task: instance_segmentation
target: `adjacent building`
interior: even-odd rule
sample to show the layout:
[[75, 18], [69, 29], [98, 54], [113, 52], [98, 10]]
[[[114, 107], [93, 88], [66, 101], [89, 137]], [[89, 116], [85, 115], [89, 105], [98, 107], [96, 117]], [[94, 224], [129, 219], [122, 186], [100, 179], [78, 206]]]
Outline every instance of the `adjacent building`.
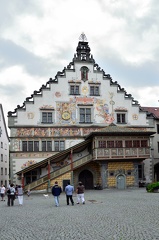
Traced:
[[[117, 82], [112, 80], [111, 76], [102, 69], [95, 61], [85, 35], [82, 34], [72, 61], [61, 71], [57, 72], [55, 78], [50, 78], [39, 90], [35, 90], [31, 96], [26, 98], [22, 106], [19, 106], [13, 111], [8, 112], [8, 126], [10, 129], [10, 157], [11, 179], [14, 183], [21, 181], [23, 185], [38, 189], [48, 186], [52, 180], [57, 179], [64, 185], [66, 180], [71, 179], [76, 183], [81, 177], [89, 189], [98, 183], [103, 187], [117, 187], [117, 177], [120, 173], [123, 180], [121, 185], [125, 187], [137, 185], [139, 180], [144, 178], [143, 161], [151, 158], [150, 149], [150, 137], [154, 132], [151, 128], [147, 119], [147, 112], [141, 109], [139, 103], [123, 88]], [[89, 175], [91, 179], [90, 184], [86, 183]], [[101, 131], [105, 132], [99, 137], [98, 133]], [[107, 178], [111, 176], [112, 182]], [[92, 167], [88, 168], [88, 162]], [[115, 128], [117, 133], [113, 133]], [[152, 172], [151, 165], [149, 171]]]
[[151, 138], [151, 157], [150, 161], [146, 160], [144, 163], [145, 167], [145, 174], [149, 175], [149, 165], [151, 166], [152, 172], [151, 170], [152, 175], [151, 180], [154, 181], [159, 181], [159, 108], [157, 107], [141, 107], [142, 112], [143, 111], [146, 111], [147, 115], [147, 118], [152, 129], [155, 133]]
[[8, 186], [9, 178], [9, 139], [6, 124], [3, 109], [2, 104], [0, 104], [0, 182], [1, 186], [2, 184], [6, 186], [6, 187]]

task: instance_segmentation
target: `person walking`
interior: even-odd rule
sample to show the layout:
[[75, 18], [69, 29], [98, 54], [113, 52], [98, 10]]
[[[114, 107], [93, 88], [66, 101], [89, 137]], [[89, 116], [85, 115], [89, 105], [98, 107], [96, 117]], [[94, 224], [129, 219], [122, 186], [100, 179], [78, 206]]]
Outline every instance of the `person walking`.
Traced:
[[1, 201], [5, 201], [4, 196], [5, 198], [5, 188], [3, 184], [2, 183], [1, 190]]
[[8, 199], [8, 206], [10, 206], [10, 202], [12, 207], [14, 205], [15, 195], [15, 189], [13, 183], [12, 185], [11, 183], [10, 188], [9, 187], [7, 191]]
[[79, 183], [76, 190], [77, 196], [77, 204], [79, 204], [81, 200], [82, 204], [85, 204], [84, 194], [85, 188], [83, 184], [81, 183], [83, 182], [79, 182]]
[[72, 205], [74, 205], [73, 196], [74, 188], [71, 184], [70, 186], [70, 182], [68, 182], [66, 188], [65, 186], [66, 200], [68, 206], [69, 204], [69, 199], [71, 201]]
[[62, 191], [61, 187], [59, 185], [58, 187], [58, 182], [56, 181], [54, 186], [52, 188], [52, 195], [54, 196], [55, 206], [58, 207], [59, 205], [59, 197]]
[[23, 189], [20, 184], [17, 188], [17, 193], [19, 205], [20, 206], [24, 205], [23, 204]]

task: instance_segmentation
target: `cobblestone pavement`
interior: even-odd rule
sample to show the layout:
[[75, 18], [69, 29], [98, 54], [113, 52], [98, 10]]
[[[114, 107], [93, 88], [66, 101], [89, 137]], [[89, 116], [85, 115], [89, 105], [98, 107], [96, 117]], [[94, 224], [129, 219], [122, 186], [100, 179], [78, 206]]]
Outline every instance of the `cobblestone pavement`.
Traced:
[[70, 240], [74, 239], [87, 240], [155, 240], [159, 239], [159, 193], [147, 193], [145, 189], [131, 189], [122, 191], [116, 190], [105, 190], [90, 190], [85, 192], [86, 205], [76, 205], [76, 196], [74, 196], [75, 205], [66, 206], [66, 201], [64, 192], [60, 197], [60, 207], [54, 207], [54, 200], [51, 194], [46, 199], [42, 193], [38, 194], [32, 194], [30, 197], [24, 196], [24, 206], [18, 206], [18, 201], [16, 198], [14, 207], [8, 207], [6, 202], [0, 202], [0, 239], [7, 240], [37, 240]]

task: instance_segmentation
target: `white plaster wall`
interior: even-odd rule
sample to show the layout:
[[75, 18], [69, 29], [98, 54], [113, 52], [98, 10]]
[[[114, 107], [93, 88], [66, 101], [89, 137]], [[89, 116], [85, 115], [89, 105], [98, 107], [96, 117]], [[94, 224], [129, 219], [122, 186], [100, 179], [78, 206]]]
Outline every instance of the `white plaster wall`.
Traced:
[[[18, 110], [18, 114], [17, 125], [24, 125], [24, 118], [25, 120], [25, 125], [41, 125], [40, 112], [40, 108], [43, 106], [52, 106], [55, 110], [55, 121], [54, 125], [56, 125], [56, 102], [69, 102], [70, 98], [73, 98], [73, 96], [69, 95], [70, 86], [68, 82], [70, 80], [80, 80], [81, 73], [80, 69], [83, 65], [87, 66], [90, 70], [89, 71], [89, 81], [92, 80], [96, 83], [96, 80], [101, 82], [100, 90], [101, 96], [95, 96], [96, 99], [103, 100], [104, 103], [108, 105], [110, 115], [112, 112], [112, 106], [110, 103], [110, 94], [113, 95], [112, 99], [114, 102], [113, 109], [119, 108], [123, 108], [127, 109], [128, 117], [128, 125], [146, 125], [146, 114], [140, 113], [138, 106], [132, 106], [132, 99], [125, 99], [124, 95], [125, 94], [121, 92], [117, 93], [117, 85], [110, 85], [110, 80], [103, 80], [102, 73], [93, 73], [93, 65], [87, 64], [77, 64], [76, 62], [75, 66], [76, 72], [70, 70], [66, 72], [66, 77], [59, 77], [57, 85], [56, 83], [50, 84], [50, 90], [46, 89], [42, 89], [42, 96], [34, 95], [33, 100], [34, 100], [34, 104], [26, 102], [26, 110]], [[97, 123], [102, 124], [102, 117], [96, 116], [98, 113], [94, 104], [94, 115], [96, 118], [94, 117]], [[89, 90], [89, 86], [88, 82], [81, 81], [80, 88], [82, 89], [85, 85]], [[89, 91], [88, 91], [86, 95], [83, 95], [82, 91], [80, 95], [76, 97], [83, 97], [94, 98], [93, 96], [89, 96]], [[132, 119], [133, 114], [137, 114], [138, 118], [137, 120]], [[56, 97], [55, 92], [59, 92], [61, 95], [61, 97]], [[28, 118], [30, 113], [32, 117]], [[78, 120], [76, 123], [78, 124]], [[114, 115], [115, 117], [115, 112]]]
[[[7, 129], [5, 127], [6, 125], [4, 116], [2, 108], [2, 106], [1, 104], [0, 111], [0, 127], [1, 131], [0, 140], [0, 157], [1, 159], [1, 154], [3, 154], [3, 160], [2, 162], [0, 158], [0, 168], [4, 168], [3, 169], [3, 175], [1, 175], [1, 169], [0, 170], [0, 181], [2, 180], [4, 185], [6, 180], [8, 185], [9, 175], [9, 140], [7, 134]], [[7, 174], [5, 174], [5, 169], [7, 169]], [[1, 146], [1, 142], [3, 146], [2, 148]], [[0, 182], [0, 184], [2, 183]]]

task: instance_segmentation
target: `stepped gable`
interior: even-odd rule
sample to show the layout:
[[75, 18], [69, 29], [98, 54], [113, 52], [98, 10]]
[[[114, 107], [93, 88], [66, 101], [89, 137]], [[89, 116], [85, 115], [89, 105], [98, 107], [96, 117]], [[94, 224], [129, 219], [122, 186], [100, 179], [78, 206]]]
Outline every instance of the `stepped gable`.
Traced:
[[140, 128], [142, 127], [138, 128], [128, 127], [121, 126], [121, 127], [116, 125], [113, 123], [112, 122], [109, 126], [102, 128], [91, 133], [86, 137], [86, 139], [90, 138], [90, 137], [98, 135], [98, 136], [102, 135], [103, 137], [103, 135], [108, 136], [123, 136], [121, 135], [125, 136], [132, 135], [132, 136], [137, 135], [151, 135], [156, 133], [152, 131], [151, 131], [146, 128]]
[[95, 61], [92, 54], [91, 55], [91, 50], [88, 43], [86, 36], [84, 33], [82, 33], [79, 38], [79, 40], [78, 45], [76, 49], [76, 53], [74, 55], [73, 59], [62, 71], [58, 71], [54, 79], [51, 78], [44, 84], [42, 86], [39, 90], [35, 90], [31, 96], [26, 98], [27, 99], [23, 102], [22, 106], [18, 105], [17, 106], [14, 110], [15, 111], [9, 111], [8, 113], [8, 117], [15, 116], [17, 116], [17, 110], [19, 109], [23, 110], [27, 109], [25, 107], [27, 102], [33, 102], [33, 97], [36, 95], [41, 95], [42, 97], [42, 91], [45, 89], [50, 89], [50, 84], [58, 84], [58, 77], [65, 77], [66, 75], [66, 71], [69, 70], [74, 70], [74, 63], [77, 62], [81, 62], [92, 63], [94, 67], [94, 71], [99, 72], [103, 74], [103, 80], [110, 80], [110, 85], [117, 86], [117, 92], [123, 92], [125, 95], [126, 100], [127, 98], [132, 99], [132, 104], [140, 106], [139, 105], [138, 101], [133, 99], [132, 95], [127, 93], [125, 89], [120, 86], [117, 81], [113, 81], [111, 76], [110, 74], [106, 74], [105, 72]]
[[155, 118], [155, 119], [159, 119], [159, 108], [157, 107], [141, 107], [142, 112], [143, 111], [146, 111], [148, 116], [151, 116]]

